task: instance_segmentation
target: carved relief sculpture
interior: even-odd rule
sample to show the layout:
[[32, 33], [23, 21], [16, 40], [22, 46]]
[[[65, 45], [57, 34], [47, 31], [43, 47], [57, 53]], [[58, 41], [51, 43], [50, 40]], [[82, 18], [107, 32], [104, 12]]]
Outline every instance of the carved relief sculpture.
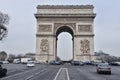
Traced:
[[41, 52], [47, 52], [48, 54], [49, 48], [49, 44], [47, 39], [42, 39], [41, 42], [40, 47], [41, 45], [40, 50], [41, 48]]
[[39, 32], [52, 32], [52, 25], [39, 25], [38, 33]]
[[91, 53], [90, 52], [90, 42], [89, 41], [85, 39], [86, 40], [81, 40], [80, 43], [81, 49], [80, 49], [83, 54]]
[[91, 32], [91, 25], [78, 25], [78, 32]]

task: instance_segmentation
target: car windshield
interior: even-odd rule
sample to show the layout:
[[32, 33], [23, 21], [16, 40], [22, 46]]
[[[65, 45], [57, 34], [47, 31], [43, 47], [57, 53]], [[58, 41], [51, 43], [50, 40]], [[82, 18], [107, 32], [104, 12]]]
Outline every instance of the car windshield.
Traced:
[[110, 65], [107, 63], [102, 63], [98, 65], [101, 67], [108, 67]]

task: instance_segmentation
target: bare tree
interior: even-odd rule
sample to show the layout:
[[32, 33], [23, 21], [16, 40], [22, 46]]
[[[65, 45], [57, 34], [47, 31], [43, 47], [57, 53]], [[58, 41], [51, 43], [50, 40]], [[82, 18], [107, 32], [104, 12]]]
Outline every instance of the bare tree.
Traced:
[[9, 62], [12, 63], [13, 63], [14, 58], [15, 60], [15, 55], [13, 54], [9, 54], [8, 59]]
[[9, 19], [10, 19], [8, 15], [9, 14], [5, 14], [1, 12], [0, 13], [0, 40], [1, 40], [6, 37], [6, 36], [8, 32], [6, 25], [9, 24]]
[[1, 61], [5, 61], [7, 57], [7, 53], [5, 51], [1, 51], [0, 54], [0, 59]]

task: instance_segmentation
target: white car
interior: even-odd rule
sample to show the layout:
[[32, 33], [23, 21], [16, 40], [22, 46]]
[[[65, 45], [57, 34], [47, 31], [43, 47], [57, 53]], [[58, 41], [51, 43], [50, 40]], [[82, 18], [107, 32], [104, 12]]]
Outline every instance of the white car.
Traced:
[[9, 64], [9, 62], [7, 61], [3, 61], [3, 64]]
[[28, 61], [27, 66], [28, 67], [34, 67], [35, 65], [33, 61]]

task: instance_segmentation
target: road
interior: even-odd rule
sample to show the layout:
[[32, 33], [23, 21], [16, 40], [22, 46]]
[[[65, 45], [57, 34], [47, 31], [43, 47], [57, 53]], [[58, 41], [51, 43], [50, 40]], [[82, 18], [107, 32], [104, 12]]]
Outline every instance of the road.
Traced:
[[94, 66], [89, 65], [81, 66], [73, 66], [69, 64], [60, 65], [56, 65], [42, 64], [36, 64], [35, 67], [31, 68], [27, 68], [25, 64], [3, 64], [3, 68], [4, 67], [8, 69], [7, 76], [0, 78], [0, 80], [120, 80], [120, 66], [111, 66], [112, 70], [112, 71], [111, 75], [107, 74], [98, 74], [96, 71], [96, 67]]

